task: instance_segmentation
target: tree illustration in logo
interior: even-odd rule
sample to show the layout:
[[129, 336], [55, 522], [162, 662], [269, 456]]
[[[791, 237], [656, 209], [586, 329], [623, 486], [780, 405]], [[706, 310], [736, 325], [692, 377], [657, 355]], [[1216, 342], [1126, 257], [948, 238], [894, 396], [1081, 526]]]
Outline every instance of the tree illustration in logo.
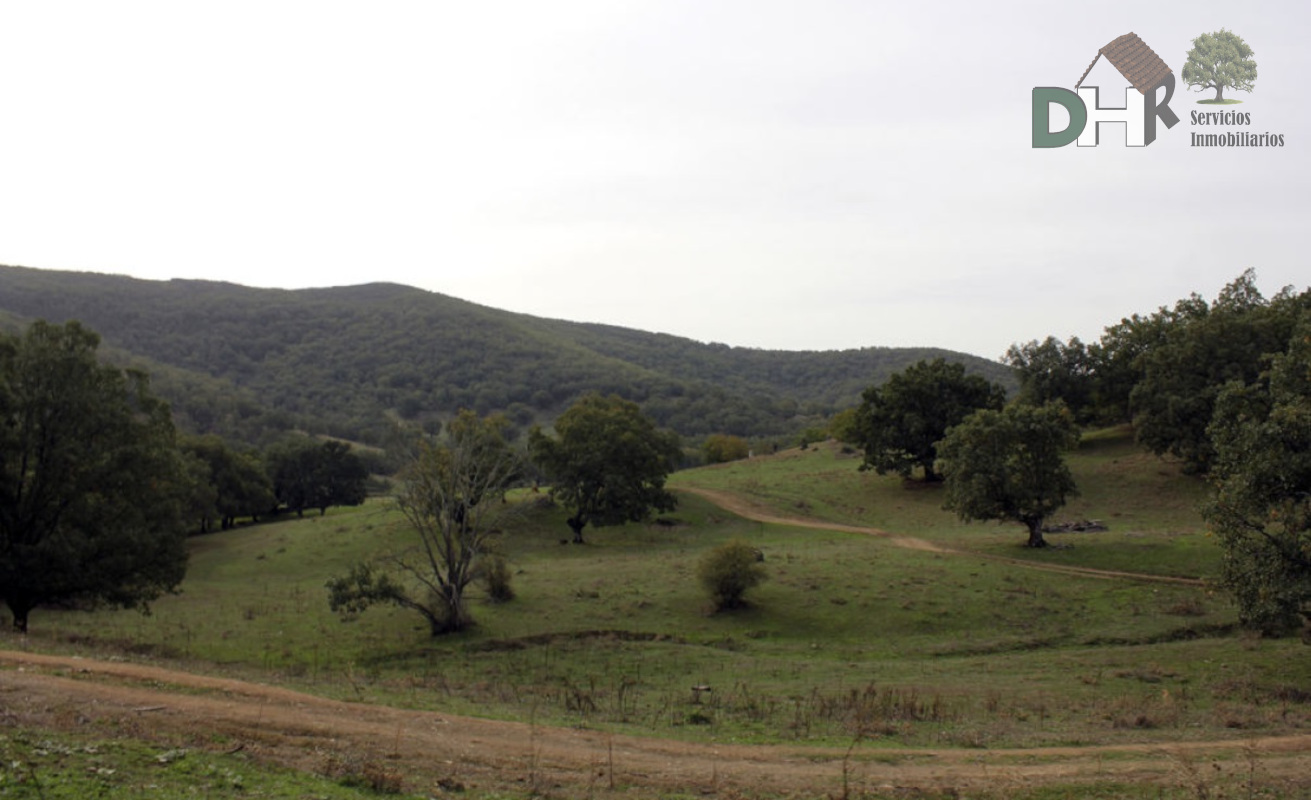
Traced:
[[1185, 83], [1199, 91], [1215, 88], [1216, 94], [1212, 100], [1203, 100], [1197, 102], [1226, 103], [1223, 93], [1225, 88], [1251, 92], [1257, 75], [1257, 64], [1252, 58], [1253, 52], [1241, 37], [1225, 29], [1210, 33], [1205, 33], [1193, 40], [1193, 48], [1189, 51], [1182, 72]]

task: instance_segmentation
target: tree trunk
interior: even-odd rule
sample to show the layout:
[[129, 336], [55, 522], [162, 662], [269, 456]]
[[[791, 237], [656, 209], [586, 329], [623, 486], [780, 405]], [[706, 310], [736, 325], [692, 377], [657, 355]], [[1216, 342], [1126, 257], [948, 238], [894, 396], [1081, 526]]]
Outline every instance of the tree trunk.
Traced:
[[1222, 84], [1218, 84], [1215, 88], [1217, 93], [1215, 98], [1214, 98], [1216, 102], [1223, 101], [1223, 90], [1224, 86]]
[[472, 621], [463, 601], [463, 590], [447, 585], [433, 598], [437, 600], [435, 607], [425, 614], [430, 624], [430, 633], [433, 638], [464, 630]]
[[16, 633], [25, 634], [28, 632], [28, 619], [31, 608], [29, 604], [8, 600], [7, 604], [11, 610], [13, 622], [13, 629]]
[[586, 524], [586, 519], [579, 515], [565, 520], [574, 534], [573, 543], [580, 544], [584, 543], [582, 532]]
[[933, 462], [923, 463], [922, 466], [924, 474], [924, 483], [932, 483], [939, 482], [943, 479], [933, 470]]
[[1033, 519], [1025, 520], [1029, 534], [1026, 546], [1033, 548], [1042, 548], [1048, 546], [1044, 538], [1042, 529], [1044, 520], [1040, 518], [1035, 520]]

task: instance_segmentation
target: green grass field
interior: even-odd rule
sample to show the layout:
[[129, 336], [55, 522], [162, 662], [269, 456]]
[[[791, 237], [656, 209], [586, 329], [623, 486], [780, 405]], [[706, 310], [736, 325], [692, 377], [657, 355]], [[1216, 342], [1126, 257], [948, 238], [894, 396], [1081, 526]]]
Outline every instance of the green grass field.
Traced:
[[[0, 797], [40, 800], [84, 800], [88, 798], [129, 797], [168, 800], [201, 797], [256, 797], [271, 800], [356, 800], [378, 796], [377, 788], [392, 788], [363, 771], [321, 776], [260, 765], [242, 753], [218, 754], [198, 750], [149, 744], [126, 737], [87, 736], [45, 731], [7, 731], [0, 734]], [[412, 797], [395, 793], [398, 798]]]
[[[1053, 535], [1054, 549], [1026, 551], [1020, 526], [964, 525], [940, 509], [940, 491], [856, 470], [859, 459], [832, 444], [677, 474], [670, 484], [738, 492], [784, 515], [874, 526], [966, 551], [947, 555], [899, 548], [879, 537], [749, 522], [686, 492], [666, 523], [587, 530], [588, 545], [568, 545], [563, 511], [522, 494], [523, 516], [504, 535], [518, 597], [502, 605], [474, 598], [475, 629], [434, 641], [414, 613], [379, 607], [345, 623], [328, 611], [324, 581], [356, 560], [408, 540], [401, 518], [382, 500], [316, 517], [248, 527], [195, 539], [191, 568], [181, 594], [158, 601], [149, 617], [129, 612], [34, 612], [28, 638], [0, 634], [0, 648], [121, 656], [277, 683], [337, 698], [705, 742], [801, 742], [846, 746], [859, 734], [873, 747], [1019, 747], [1213, 739], [1277, 734], [1311, 726], [1311, 660], [1297, 640], [1263, 640], [1238, 631], [1230, 603], [1206, 587], [1081, 577], [1042, 571], [1044, 563], [1205, 578], [1214, 574], [1219, 557], [1194, 508], [1206, 489], [1165, 462], [1138, 452], [1121, 430], [1093, 437], [1070, 461], [1083, 492], [1061, 518], [1103, 520], [1109, 532]], [[698, 559], [716, 544], [743, 537], [764, 552], [768, 577], [745, 610], [715, 614], [694, 576]], [[1032, 567], [987, 557], [997, 555], [1034, 562]], [[694, 684], [714, 689], [697, 699]]]

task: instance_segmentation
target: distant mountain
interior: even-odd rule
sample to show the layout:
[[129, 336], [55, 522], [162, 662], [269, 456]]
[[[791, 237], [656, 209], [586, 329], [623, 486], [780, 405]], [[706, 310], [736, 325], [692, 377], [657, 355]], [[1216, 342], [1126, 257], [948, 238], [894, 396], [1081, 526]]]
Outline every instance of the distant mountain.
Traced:
[[184, 428], [254, 441], [291, 426], [377, 444], [397, 419], [432, 424], [449, 418], [461, 408], [504, 412], [520, 430], [534, 423], [547, 424], [585, 391], [616, 393], [637, 402], [662, 425], [692, 437], [719, 432], [750, 436], [785, 436], [859, 401], [860, 391], [921, 359], [941, 357], [965, 363], [969, 370], [1012, 387], [1014, 380], [1006, 366], [970, 355], [931, 348], [873, 348], [819, 352], [773, 351], [731, 347], [611, 326], [567, 322], [502, 311], [415, 288], [389, 284], [298, 290], [258, 289], [226, 283], [188, 280], [150, 281], [118, 276], [0, 266], [0, 326], [12, 328], [39, 317], [58, 323], [75, 318], [102, 335], [107, 356], [147, 368]]

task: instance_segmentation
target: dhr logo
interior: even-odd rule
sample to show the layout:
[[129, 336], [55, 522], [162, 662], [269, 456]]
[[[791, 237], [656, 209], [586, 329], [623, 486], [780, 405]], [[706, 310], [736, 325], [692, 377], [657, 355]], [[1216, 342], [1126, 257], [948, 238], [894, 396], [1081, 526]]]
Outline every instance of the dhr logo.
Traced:
[[[1133, 32], [1121, 36], [1101, 48], [1076, 86], [1077, 92], [1057, 87], [1034, 87], [1032, 94], [1032, 147], [1037, 148], [1063, 147], [1074, 141], [1082, 148], [1099, 145], [1099, 125], [1103, 123], [1126, 123], [1126, 146], [1139, 147], [1151, 144], [1156, 138], [1158, 118], [1170, 129], [1180, 120], [1168, 106], [1175, 90], [1175, 76], [1166, 63]], [[1125, 90], [1125, 108], [1101, 108], [1099, 101], [1099, 86], [1081, 86], [1102, 56], [1131, 84]], [[1061, 105], [1069, 114], [1069, 125], [1062, 131], [1051, 132], [1050, 108], [1052, 104]], [[1157, 104], [1157, 89], [1165, 87], [1164, 100]]]

